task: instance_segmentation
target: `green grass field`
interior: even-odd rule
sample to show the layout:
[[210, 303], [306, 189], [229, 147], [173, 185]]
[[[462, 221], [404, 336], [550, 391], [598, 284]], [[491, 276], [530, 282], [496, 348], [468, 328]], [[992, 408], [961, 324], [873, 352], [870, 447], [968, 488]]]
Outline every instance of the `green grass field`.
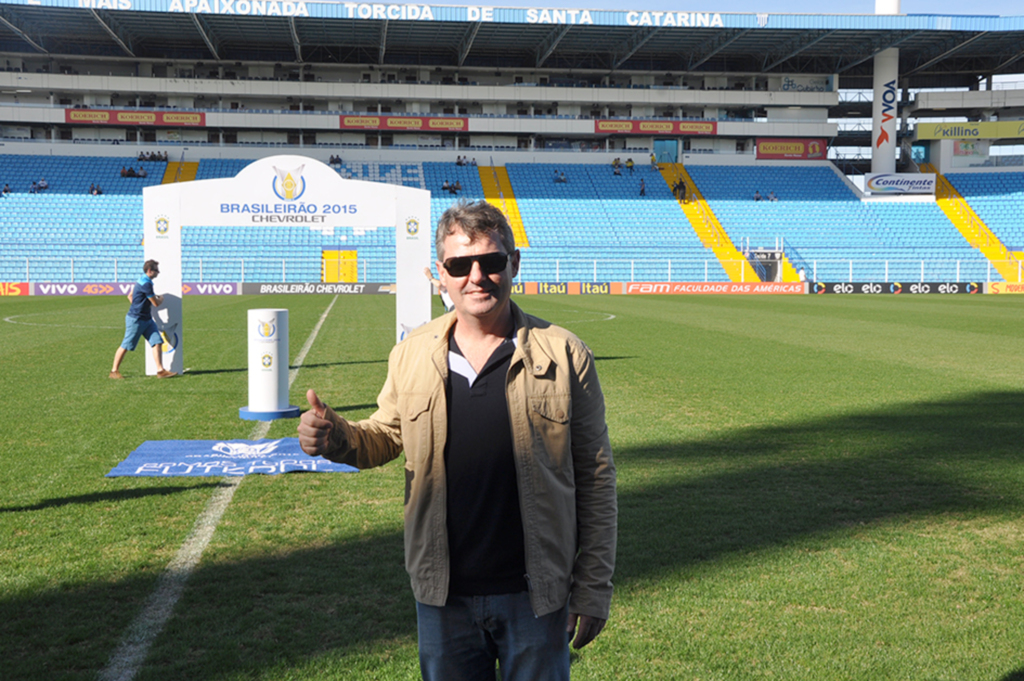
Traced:
[[[608, 420], [619, 473], [620, 537], [613, 616], [602, 636], [572, 660], [575, 679], [1024, 680], [1024, 300], [1010, 296], [532, 297], [519, 299], [525, 309], [577, 332], [594, 350], [608, 405]], [[247, 401], [245, 318], [249, 307], [289, 307], [293, 358], [332, 299], [318, 296], [185, 298], [185, 376], [167, 381], [144, 377], [142, 351], [126, 357], [123, 382], [106, 378], [123, 330], [124, 298], [0, 298], [0, 464], [0, 680], [92, 680], [101, 671], [221, 481], [217, 478], [103, 478], [104, 474], [144, 440], [249, 438], [255, 425], [236, 416]], [[402, 466], [396, 463], [351, 475], [312, 474], [245, 478], [137, 679], [156, 680], [418, 679], [414, 605], [402, 562]], [[300, 405], [309, 386], [348, 419], [371, 414], [393, 336], [393, 299], [368, 296], [339, 298], [297, 376], [291, 402]], [[295, 420], [273, 423], [269, 437], [293, 436]]]

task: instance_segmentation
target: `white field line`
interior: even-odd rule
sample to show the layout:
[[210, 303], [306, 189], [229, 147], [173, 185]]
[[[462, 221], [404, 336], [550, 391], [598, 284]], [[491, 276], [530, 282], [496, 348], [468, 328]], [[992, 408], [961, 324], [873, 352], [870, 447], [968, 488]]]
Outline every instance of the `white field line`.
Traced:
[[[243, 476], [225, 478], [213, 494], [177, 553], [158, 580], [156, 588], [145, 604], [142, 611], [128, 628], [107, 664], [98, 677], [100, 681], [131, 681], [140, 669], [151, 646], [166, 624], [183, 592], [187, 580], [198, 564], [223, 514], [243, 480]], [[337, 299], [336, 295], [315, 326], [296, 358], [295, 367], [289, 371], [289, 389], [293, 383], [306, 356]], [[271, 422], [258, 422], [249, 438], [253, 440], [263, 439], [269, 430]]]

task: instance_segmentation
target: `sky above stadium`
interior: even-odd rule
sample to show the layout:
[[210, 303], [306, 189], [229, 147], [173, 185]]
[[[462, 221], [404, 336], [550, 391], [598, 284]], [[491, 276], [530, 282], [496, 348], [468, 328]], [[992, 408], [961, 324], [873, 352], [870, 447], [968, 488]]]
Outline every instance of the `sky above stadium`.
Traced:
[[[846, 2], [824, 3], [819, 0], [641, 0], [625, 3], [620, 0], [550, 0], [499, 0], [488, 4], [492, 6], [517, 7], [547, 7], [621, 10], [627, 9], [658, 11], [734, 12], [747, 13], [846, 14], [875, 14], [875, 0], [850, 0]], [[905, 14], [991, 15], [1002, 16], [1024, 16], [1024, 6], [1020, 0], [985, 0], [981, 2], [966, 2], [962, 0], [901, 0], [901, 12]], [[483, 3], [454, 0], [442, 0], [441, 4], [467, 6], [478, 6]]]

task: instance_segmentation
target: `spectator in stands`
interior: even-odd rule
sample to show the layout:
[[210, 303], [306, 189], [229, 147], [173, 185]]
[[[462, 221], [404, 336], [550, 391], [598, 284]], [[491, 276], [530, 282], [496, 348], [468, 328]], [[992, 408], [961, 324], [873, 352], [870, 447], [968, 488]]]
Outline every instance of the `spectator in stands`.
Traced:
[[567, 179], [565, 175], [564, 171], [563, 171], [559, 173], [558, 172], [554, 182], [563, 183], [567, 183]]
[[5, 183], [2, 192], [3, 195], [7, 195], [12, 193], [12, 191], [9, 186], [10, 185]]
[[643, 179], [640, 180], [639, 195], [640, 197], [646, 196], [646, 194], [645, 183]]
[[148, 173], [145, 169], [145, 168], [140, 165], [140, 167], [137, 173], [139, 178], [144, 178], [148, 177]]
[[613, 168], [619, 168], [621, 165], [621, 161], [619, 157], [615, 157], [617, 158], [613, 159], [612, 164]]
[[633, 158], [628, 158], [625, 164], [631, 175], [632, 173], [633, 175], [634, 167], [634, 163], [632, 159]]
[[148, 157], [147, 153], [143, 151], [140, 151], [137, 158], [137, 161], [146, 161]]
[[465, 159], [461, 156], [457, 156], [456, 165], [459, 166], [464, 166], [466, 163]]
[[30, 186], [29, 193], [33, 193], [31, 194], [37, 193], [38, 189], [38, 185], [36, 181], [33, 181]]
[[471, 160], [470, 165], [473, 167], [477, 167], [477, 165], [478, 165], [476, 160], [475, 157]]
[[126, 353], [135, 349], [140, 337], [145, 337], [152, 348], [153, 356], [158, 369], [157, 376], [161, 378], [176, 376], [173, 372], [165, 370], [162, 361], [162, 350], [163, 338], [151, 314], [152, 308], [161, 306], [165, 297], [154, 294], [153, 281], [159, 274], [159, 266], [156, 260], [147, 260], [144, 264], [144, 276], [137, 281], [128, 297], [131, 305], [125, 319], [126, 332], [122, 341], [114, 356], [113, 365], [109, 375], [110, 379], [123, 379], [119, 367]]
[[655, 171], [659, 171], [656, 155], [652, 152], [650, 155], [651, 170]]
[[758, 201], [762, 201], [763, 197], [762, 196], [758, 190], [756, 190], [753, 199], [755, 202]]
[[557, 183], [560, 181], [559, 175], [559, 171], [555, 169], [554, 174], [554, 182]]
[[803, 282], [807, 281], [805, 270], [802, 266], [798, 272], [798, 281]]
[[137, 174], [133, 167], [129, 166], [127, 169], [125, 177], [132, 178], [137, 177]]
[[39, 181], [37, 187], [39, 191], [44, 190], [49, 188], [49, 184], [45, 178], [41, 178]]
[[621, 176], [621, 166], [619, 165], [614, 165], [613, 168], [613, 175], [617, 176]]
[[451, 187], [447, 179], [445, 179], [441, 187], [442, 191], [446, 191], [449, 192], [451, 191]]
[[120, 177], [127, 177], [127, 170], [123, 165], [120, 172]]
[[461, 182], [457, 179], [452, 187], [452, 191], [451, 193], [455, 194], [460, 191], [462, 190]]
[[774, 202], [778, 200], [777, 196], [775, 195], [774, 191], [770, 191], [766, 200]]
[[92, 185], [91, 183], [88, 192], [90, 195], [94, 195], [96, 192], [96, 185], [93, 183]]
[[91, 187], [90, 193], [93, 195], [102, 195], [103, 193], [101, 187], [97, 184], [92, 186]]

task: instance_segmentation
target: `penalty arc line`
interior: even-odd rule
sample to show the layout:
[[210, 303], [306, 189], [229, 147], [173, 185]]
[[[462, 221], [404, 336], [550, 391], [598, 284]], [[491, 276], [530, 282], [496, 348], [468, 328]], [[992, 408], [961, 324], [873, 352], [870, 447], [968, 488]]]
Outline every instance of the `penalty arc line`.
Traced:
[[[152, 644], [164, 628], [184, 590], [185, 584], [197, 565], [219, 522], [244, 476], [225, 478], [213, 494], [177, 553], [159, 578], [155, 589], [144, 605], [142, 611], [128, 628], [106, 666], [97, 677], [101, 681], [131, 681], [139, 671]], [[296, 358], [294, 367], [289, 371], [289, 389], [293, 383], [306, 356], [337, 299], [336, 295], [315, 326]], [[249, 439], [256, 440], [266, 437], [272, 422], [259, 422], [252, 431]]]

